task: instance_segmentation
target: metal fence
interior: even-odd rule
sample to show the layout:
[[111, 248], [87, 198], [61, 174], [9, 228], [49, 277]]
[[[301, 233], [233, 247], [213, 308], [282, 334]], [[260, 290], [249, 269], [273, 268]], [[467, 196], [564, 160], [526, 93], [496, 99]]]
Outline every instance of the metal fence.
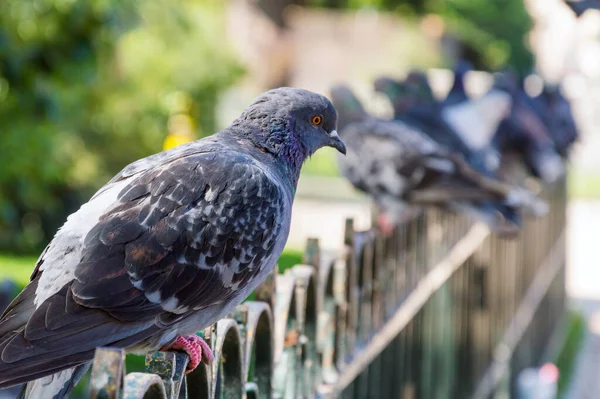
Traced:
[[552, 209], [546, 217], [528, 220], [518, 239], [503, 239], [490, 235], [486, 227], [471, 224], [459, 216], [434, 210], [417, 215], [387, 239], [370, 231], [354, 232], [352, 220], [346, 222], [343, 253], [336, 257], [321, 252], [317, 240], [308, 240], [303, 265], [298, 265], [279, 275], [272, 274], [256, 292], [254, 300], [240, 305], [234, 314], [201, 333], [214, 350], [215, 360], [210, 367], [201, 366], [185, 377], [186, 355], [173, 352], [150, 352], [146, 358], [146, 373], [125, 374], [123, 351], [109, 348], [98, 348], [92, 369], [91, 390], [93, 398], [286, 398], [309, 397], [376, 398], [487, 398], [497, 393], [514, 393], [514, 377], [520, 369], [541, 363], [551, 336], [562, 319], [565, 307], [564, 281], [566, 198], [565, 183], [541, 193]]

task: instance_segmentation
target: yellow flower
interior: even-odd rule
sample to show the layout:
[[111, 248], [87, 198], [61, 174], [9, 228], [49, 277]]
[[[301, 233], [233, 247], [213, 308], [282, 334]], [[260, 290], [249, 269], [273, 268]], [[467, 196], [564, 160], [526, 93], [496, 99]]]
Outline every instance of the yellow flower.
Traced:
[[190, 135], [172, 134], [168, 134], [163, 143], [163, 150], [167, 150], [186, 143], [193, 141], [193, 137], [189, 136]]

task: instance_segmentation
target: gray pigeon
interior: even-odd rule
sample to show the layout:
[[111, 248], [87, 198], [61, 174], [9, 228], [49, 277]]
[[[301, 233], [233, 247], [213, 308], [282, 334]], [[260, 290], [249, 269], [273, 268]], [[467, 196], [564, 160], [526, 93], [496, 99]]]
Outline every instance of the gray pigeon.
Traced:
[[[372, 196], [380, 211], [378, 226], [387, 235], [411, 210], [424, 205], [436, 205], [463, 212], [469, 204], [497, 201], [510, 206], [533, 200], [528, 193], [515, 187], [510, 187], [490, 178], [480, 175], [471, 168], [460, 154], [452, 154], [422, 132], [405, 123], [378, 119], [368, 114], [348, 87], [340, 85], [331, 89], [332, 99], [339, 113], [339, 125], [340, 135], [348, 147], [348, 156], [338, 159], [342, 173], [358, 189]], [[513, 231], [512, 226], [505, 226], [506, 222], [499, 213], [494, 213], [485, 220], [496, 232]]]
[[345, 147], [336, 132], [337, 114], [331, 102], [324, 97], [302, 89], [280, 88], [264, 93], [228, 128], [212, 136], [142, 159], [127, 166], [66, 221], [39, 258], [30, 282], [8, 308], [0, 320], [0, 389], [27, 381], [23, 396], [30, 398], [63, 398], [86, 370], [97, 346], [113, 346], [139, 353], [160, 348], [185, 350], [190, 356], [193, 369], [202, 360], [209, 362], [212, 357], [210, 349], [193, 333], [212, 324], [234, 309], [269, 274], [283, 249], [289, 234], [292, 204], [302, 163], [321, 147], [330, 146], [345, 154]]

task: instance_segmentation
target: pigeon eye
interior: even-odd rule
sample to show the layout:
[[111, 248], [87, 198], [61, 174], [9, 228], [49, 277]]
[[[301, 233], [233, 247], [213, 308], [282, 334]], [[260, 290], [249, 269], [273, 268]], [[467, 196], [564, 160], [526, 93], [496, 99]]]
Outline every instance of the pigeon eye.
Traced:
[[316, 126], [320, 126], [321, 125], [323, 121], [323, 117], [319, 115], [315, 115], [317, 116], [313, 116], [311, 120], [312, 124]]

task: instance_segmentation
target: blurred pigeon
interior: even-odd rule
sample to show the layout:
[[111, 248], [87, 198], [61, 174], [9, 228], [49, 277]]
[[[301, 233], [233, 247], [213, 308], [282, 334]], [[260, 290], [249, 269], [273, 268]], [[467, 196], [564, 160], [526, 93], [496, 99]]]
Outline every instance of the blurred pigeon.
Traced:
[[480, 154], [484, 157], [485, 165], [490, 171], [494, 171], [499, 167], [500, 155], [492, 142], [495, 134], [501, 122], [509, 115], [511, 107], [511, 98], [505, 93], [496, 90], [492, 90], [480, 97], [450, 106], [442, 107], [442, 116], [447, 123], [457, 132], [473, 153]]
[[577, 140], [579, 135], [577, 126], [575, 122], [570, 102], [565, 98], [558, 86], [549, 85], [545, 85], [542, 93], [535, 98], [531, 99], [531, 103], [538, 116], [545, 124], [554, 143], [557, 152], [562, 156], [567, 157], [572, 146]]
[[589, 10], [592, 9], [600, 10], [600, 0], [565, 0], [565, 2], [569, 7], [575, 13], [577, 17], [579, 17]]
[[494, 93], [474, 101], [468, 99], [463, 103], [457, 103], [452, 106], [443, 106], [433, 97], [433, 93], [424, 74], [418, 71], [414, 71], [409, 74], [404, 82], [397, 82], [392, 79], [383, 77], [375, 80], [375, 90], [383, 92], [394, 105], [395, 113], [395, 119], [403, 121], [417, 127], [437, 142], [451, 151], [461, 153], [474, 169], [489, 176], [493, 176], [493, 171], [499, 166], [499, 154], [494, 148], [490, 146], [491, 138], [501, 120], [508, 111], [509, 98], [504, 94]]
[[511, 106], [511, 96], [499, 90], [491, 90], [479, 98], [471, 99], [467, 96], [465, 89], [465, 76], [472, 68], [471, 64], [465, 61], [460, 61], [454, 71], [454, 83], [447, 96], [442, 103], [441, 113], [443, 118], [458, 134], [473, 153], [482, 154], [486, 163], [486, 168], [493, 172], [500, 166], [500, 154], [492, 145], [492, 140], [497, 129], [502, 120], [509, 114]]
[[467, 165], [462, 156], [448, 152], [436, 142], [408, 124], [398, 121], [388, 121], [376, 118], [368, 114], [348, 87], [340, 85], [333, 88], [331, 92], [334, 104], [339, 113], [340, 134], [348, 147], [347, 157], [338, 159], [342, 173], [358, 189], [371, 195], [380, 211], [378, 222], [379, 228], [388, 235], [410, 210], [425, 205], [436, 205], [467, 213], [484, 221], [495, 231], [501, 233], [514, 233], [518, 228], [500, 214], [480, 209], [479, 204], [494, 201], [512, 207], [533, 198], [522, 189], [513, 188], [479, 174]]
[[426, 134], [441, 145], [454, 152], [460, 153], [467, 159], [471, 158], [472, 152], [450, 125], [445, 122], [441, 116], [439, 104], [434, 98], [429, 86], [417, 82], [426, 81], [426, 77], [414, 70], [404, 83], [388, 77], [380, 77], [374, 83], [375, 91], [383, 93], [390, 101], [394, 110], [394, 119], [410, 125]]
[[160, 348], [186, 351], [190, 356], [191, 370], [201, 361], [211, 362], [212, 354], [204, 341], [192, 334], [214, 323], [233, 309], [269, 274], [284, 247], [290, 228], [291, 208], [301, 167], [305, 159], [323, 146], [331, 146], [344, 153], [346, 148], [336, 132], [336, 110], [325, 97], [301, 89], [281, 88], [264, 93], [228, 128], [213, 136], [176, 147], [133, 163], [122, 170], [75, 213], [71, 215], [39, 258], [30, 282], [9, 307], [0, 320], [0, 388], [28, 381], [23, 396], [30, 398], [63, 398], [85, 371], [98, 346], [120, 347], [132, 352], [143, 352]]
[[[498, 120], [506, 111], [501, 97], [499, 107], [490, 112], [496, 118], [487, 118], [488, 123], [477, 113], [486, 112], [486, 107], [498, 105], [495, 98], [487, 98], [474, 105], [470, 103], [464, 92], [463, 84], [453, 86], [456, 93], [462, 91], [462, 95], [456, 94], [455, 99], [467, 100], [466, 106], [458, 104], [444, 108], [435, 98], [424, 73], [417, 71], [411, 71], [402, 83], [383, 77], [376, 80], [374, 89], [385, 93], [394, 105], [396, 119], [414, 126], [450, 151], [462, 154], [472, 169], [482, 175], [491, 178], [496, 178], [495, 171], [500, 163], [499, 151], [488, 143], [497, 126]], [[522, 222], [520, 215], [515, 208], [496, 203], [479, 203], [479, 205], [462, 207], [461, 212], [471, 214], [475, 220], [488, 220], [487, 224], [494, 225], [511, 226], [509, 234], [517, 232]], [[461, 123], [461, 117], [466, 116], [467, 121], [474, 124], [473, 128]], [[495, 223], [497, 218], [501, 218], [508, 223]], [[530, 213], [539, 214], [542, 208], [537, 208]], [[457, 126], [461, 131], [462, 135], [457, 132]]]
[[453, 84], [451, 88], [443, 102], [443, 106], [450, 106], [459, 104], [468, 101], [469, 99], [466, 93], [465, 82], [465, 78], [467, 73], [473, 69], [471, 64], [467, 61], [461, 60], [456, 66], [454, 70], [454, 75]]
[[[531, 99], [519, 85], [516, 77], [508, 72], [496, 77], [494, 87], [505, 92], [513, 98], [510, 115], [500, 124], [493, 140], [495, 146], [503, 153], [516, 153], [532, 175], [547, 183], [552, 183], [564, 175], [565, 169], [561, 158], [556, 150], [548, 128], [540, 117], [540, 113], [545, 111], [536, 111]], [[504, 171], [504, 176], [509, 180], [516, 181]], [[507, 157], [508, 161], [515, 157]], [[502, 166], [505, 171], [506, 166]]]

